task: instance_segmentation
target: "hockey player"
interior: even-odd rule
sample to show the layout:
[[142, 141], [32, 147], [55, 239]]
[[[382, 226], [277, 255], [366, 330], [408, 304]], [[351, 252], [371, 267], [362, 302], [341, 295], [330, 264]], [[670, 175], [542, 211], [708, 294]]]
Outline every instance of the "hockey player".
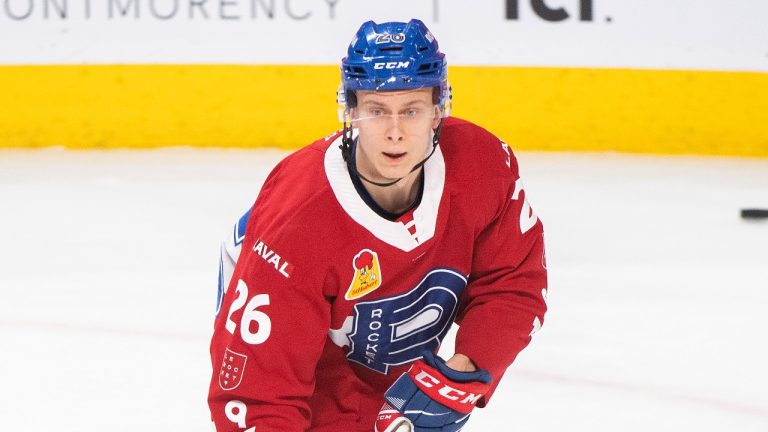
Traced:
[[[216, 431], [281, 432], [387, 432], [411, 430], [418, 432], [454, 432], [464, 427], [473, 408], [486, 406], [505, 371], [541, 325], [545, 311], [546, 276], [542, 225], [527, 203], [515, 157], [505, 143], [473, 123], [448, 117], [451, 99], [445, 58], [432, 34], [421, 21], [362, 24], [342, 63], [339, 96], [344, 129], [287, 156], [269, 175], [251, 209], [240, 219], [222, 250], [217, 316], [210, 349], [213, 368], [208, 400]], [[444, 361], [435, 352], [454, 321], [459, 324], [454, 354]]]

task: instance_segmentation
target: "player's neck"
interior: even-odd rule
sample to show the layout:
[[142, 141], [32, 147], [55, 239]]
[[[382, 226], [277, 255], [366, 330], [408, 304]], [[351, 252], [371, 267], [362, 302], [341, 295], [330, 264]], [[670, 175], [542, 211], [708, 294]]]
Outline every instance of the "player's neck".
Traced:
[[394, 185], [386, 187], [377, 186], [364, 181], [363, 184], [371, 197], [383, 210], [393, 214], [400, 214], [410, 208], [418, 197], [421, 178], [420, 173], [423, 167], [411, 173]]

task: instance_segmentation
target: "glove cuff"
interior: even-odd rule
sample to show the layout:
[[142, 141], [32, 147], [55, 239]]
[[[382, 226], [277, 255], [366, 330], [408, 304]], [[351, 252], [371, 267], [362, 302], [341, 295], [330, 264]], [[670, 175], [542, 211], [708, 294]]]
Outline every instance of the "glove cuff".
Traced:
[[457, 382], [448, 378], [437, 369], [420, 360], [414, 363], [408, 373], [411, 379], [421, 391], [433, 400], [455, 411], [465, 414], [469, 414], [473, 409], [480, 398], [489, 391], [490, 385], [486, 383], [478, 381], [464, 382]]

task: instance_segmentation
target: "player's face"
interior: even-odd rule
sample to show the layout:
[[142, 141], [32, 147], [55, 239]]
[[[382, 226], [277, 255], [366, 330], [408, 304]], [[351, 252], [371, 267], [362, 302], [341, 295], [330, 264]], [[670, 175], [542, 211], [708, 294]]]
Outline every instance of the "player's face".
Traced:
[[364, 91], [357, 91], [357, 107], [351, 110], [352, 126], [358, 129], [359, 135], [356, 157], [358, 168], [366, 177], [370, 176], [379, 181], [393, 180], [408, 175], [411, 169], [425, 158], [431, 150], [431, 141], [432, 131], [438, 126], [440, 119], [440, 110], [432, 101], [433, 90], [429, 88], [412, 90], [380, 92]]

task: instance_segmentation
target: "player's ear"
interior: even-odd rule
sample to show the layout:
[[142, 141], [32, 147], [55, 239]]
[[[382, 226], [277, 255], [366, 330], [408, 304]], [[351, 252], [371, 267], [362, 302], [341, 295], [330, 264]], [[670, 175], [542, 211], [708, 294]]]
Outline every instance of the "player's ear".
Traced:
[[438, 126], [442, 117], [442, 112], [439, 106], [440, 105], [433, 105], [434, 112], [434, 116], [432, 122], [432, 128], [433, 130], [437, 129]]

